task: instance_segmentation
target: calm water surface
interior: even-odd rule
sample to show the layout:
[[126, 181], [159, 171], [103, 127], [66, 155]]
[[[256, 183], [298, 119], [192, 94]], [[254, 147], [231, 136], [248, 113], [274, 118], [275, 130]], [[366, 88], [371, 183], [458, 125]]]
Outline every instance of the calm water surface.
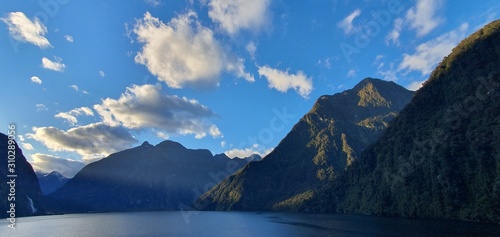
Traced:
[[7, 220], [0, 220], [0, 236], [18, 237], [27, 236], [36, 236], [47, 237], [52, 236], [93, 237], [104, 236], [108, 237], [125, 236], [211, 236], [223, 237], [256, 236], [262, 237], [271, 236], [370, 236], [500, 236], [500, 225], [449, 221], [419, 220], [400, 218], [387, 218], [353, 215], [281, 213], [225, 212], [137, 212], [129, 213], [79, 214], [18, 218], [16, 230], [7, 229]]

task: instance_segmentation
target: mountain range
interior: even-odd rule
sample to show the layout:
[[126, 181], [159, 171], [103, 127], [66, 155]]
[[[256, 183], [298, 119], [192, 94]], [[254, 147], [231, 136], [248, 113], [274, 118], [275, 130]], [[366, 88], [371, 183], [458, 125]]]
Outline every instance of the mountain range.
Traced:
[[[249, 161], [242, 159], [229, 159], [225, 154], [213, 155], [209, 150], [201, 149], [188, 149], [176, 142], [170, 141], [165, 141], [155, 146], [145, 141], [141, 146], [115, 153], [99, 161], [87, 165], [62, 187], [49, 195], [63, 205], [62, 210], [69, 212], [135, 211], [140, 210], [172, 210], [189, 209], [199, 196], [236, 171]], [[252, 157], [253, 160], [261, 157]]]
[[[310, 111], [304, 115], [271, 153], [264, 158], [253, 156], [243, 159], [230, 159], [224, 154], [215, 155], [204, 149], [188, 149], [176, 142], [166, 141], [154, 146], [145, 141], [141, 146], [115, 153], [101, 160], [87, 165], [63, 186], [47, 196], [43, 195], [36, 174], [18, 146], [14, 144], [16, 163], [16, 217], [52, 213], [158, 210], [184, 210], [194, 208], [204, 210], [281, 210], [315, 212], [356, 213], [379, 215], [500, 222], [500, 21], [494, 21], [465, 39], [438, 65], [422, 88], [415, 93], [394, 83], [372, 78], [365, 78], [353, 88], [337, 94], [321, 96]], [[10, 192], [7, 163], [5, 159], [0, 166], [0, 192], [6, 194]], [[8, 137], [0, 133], [0, 152], [8, 154]], [[0, 201], [0, 216], [7, 217], [8, 200], [3, 197]]]
[[333, 95], [321, 96], [310, 111], [305, 115], [299, 121], [272, 152], [262, 162], [250, 163], [233, 175], [223, 181], [200, 198], [198, 204], [212, 210], [298, 210], [308, 200], [314, 196], [315, 192], [344, 173], [344, 170], [352, 164], [366, 147], [377, 139], [390, 122], [411, 99], [414, 93], [394, 83], [372, 78], [365, 78], [352, 89]]
[[39, 182], [41, 190], [42, 190], [43, 194], [47, 195], [55, 191], [64, 185], [69, 179], [58, 172], [56, 171], [52, 171], [51, 173], [35, 172]]

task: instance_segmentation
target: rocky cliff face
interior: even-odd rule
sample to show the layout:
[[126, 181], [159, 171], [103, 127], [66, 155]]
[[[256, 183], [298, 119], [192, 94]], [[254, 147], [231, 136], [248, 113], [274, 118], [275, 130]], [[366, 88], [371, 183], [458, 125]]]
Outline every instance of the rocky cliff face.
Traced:
[[[9, 149], [9, 140], [7, 135], [0, 133], [0, 154], [1, 159], [0, 170], [0, 192], [2, 196], [0, 199], [0, 217], [5, 218], [10, 216], [10, 213], [6, 212], [10, 210], [10, 204], [14, 202], [15, 216], [18, 217], [45, 214], [46, 211], [41, 201], [43, 195], [40, 188], [35, 172], [30, 164], [23, 155], [22, 150], [18, 147], [17, 143], [13, 144], [14, 149]], [[9, 155], [15, 155], [15, 166], [8, 166], [8, 161]]]

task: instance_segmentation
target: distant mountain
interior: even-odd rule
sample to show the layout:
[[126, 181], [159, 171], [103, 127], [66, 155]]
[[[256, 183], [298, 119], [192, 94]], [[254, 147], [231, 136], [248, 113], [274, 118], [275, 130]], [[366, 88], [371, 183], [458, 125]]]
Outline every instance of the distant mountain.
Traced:
[[321, 96], [316, 102], [310, 112], [303, 116], [300, 120], [272, 152], [261, 161], [248, 164], [236, 173], [223, 181], [200, 198], [198, 204], [212, 210], [298, 210], [305, 202], [313, 197], [316, 191], [338, 177], [359, 155], [370, 143], [374, 142], [397, 114], [411, 99], [414, 93], [394, 83], [371, 78], [366, 78], [352, 89], [333, 95]]
[[58, 172], [54, 171], [50, 173], [35, 172], [37, 176], [42, 192], [46, 195], [51, 193], [63, 186], [69, 179], [64, 176]]
[[439, 64], [423, 87], [416, 93], [413, 99], [393, 122], [382, 137], [365, 151], [358, 161], [348, 168], [345, 176], [311, 202], [308, 207], [313, 210], [400, 216], [455, 219], [500, 222], [500, 19], [487, 25], [464, 40]]
[[155, 146], [145, 142], [141, 146], [115, 153], [99, 161], [87, 165], [62, 187], [50, 195], [61, 203], [65, 212], [87, 212], [152, 210], [183, 210], [192, 208], [194, 201], [202, 194], [214, 186], [219, 182], [245, 165], [247, 161], [243, 159], [230, 159], [224, 154], [214, 155], [208, 150], [200, 149], [196, 150], [188, 149], [176, 142], [170, 141], [165, 141]]
[[[0, 218], [8, 218], [11, 214], [6, 212], [9, 211], [12, 202], [15, 206], [15, 217], [29, 216], [36, 215], [45, 214], [46, 211], [42, 203], [43, 195], [40, 188], [38, 180], [32, 167], [27, 161], [17, 143], [14, 144], [14, 150], [9, 149], [9, 140], [7, 135], [0, 133], [0, 152], [1, 156], [0, 173], [0, 193], [2, 196], [0, 199]], [[13, 172], [10, 172], [8, 165], [8, 157], [9, 151], [15, 151], [15, 165]], [[8, 177], [8, 175], [17, 175], [14, 177]], [[8, 199], [13, 197], [16, 199]]]

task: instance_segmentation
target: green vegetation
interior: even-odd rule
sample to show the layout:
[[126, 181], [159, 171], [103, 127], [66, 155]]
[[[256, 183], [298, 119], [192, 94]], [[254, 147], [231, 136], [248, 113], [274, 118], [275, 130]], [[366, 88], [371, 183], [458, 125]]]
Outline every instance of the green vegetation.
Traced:
[[330, 187], [324, 190], [311, 201], [306, 209], [313, 211], [343, 212], [398, 216], [439, 218], [484, 221], [500, 222], [500, 21], [494, 21], [463, 41], [439, 64], [423, 87], [415, 95], [412, 101], [400, 113], [377, 142], [372, 145], [349, 167], [344, 175], [333, 182]]

